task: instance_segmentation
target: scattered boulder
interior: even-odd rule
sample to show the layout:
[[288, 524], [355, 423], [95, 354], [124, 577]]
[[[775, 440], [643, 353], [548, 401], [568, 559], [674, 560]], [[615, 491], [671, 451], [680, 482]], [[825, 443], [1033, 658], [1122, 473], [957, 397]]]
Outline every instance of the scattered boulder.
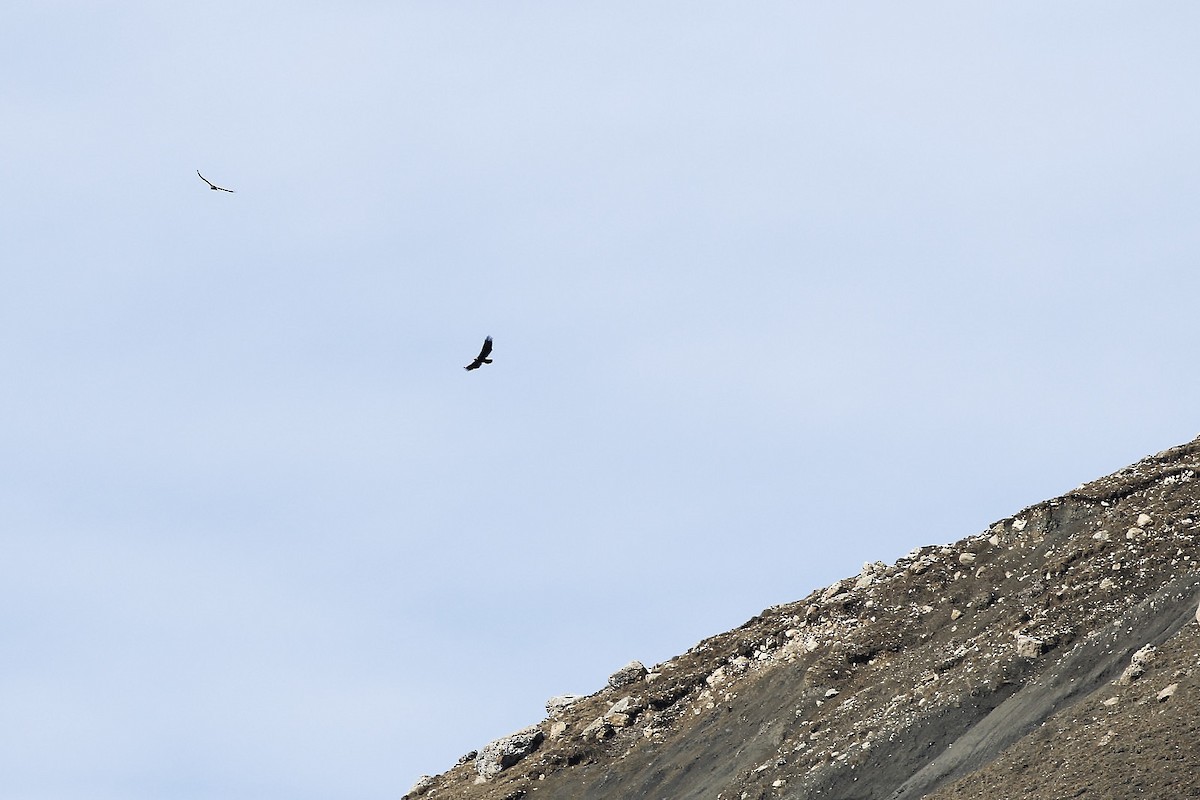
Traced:
[[603, 720], [613, 727], [626, 727], [631, 724], [635, 717], [645, 707], [642, 702], [630, 696], [626, 696], [612, 705], [603, 716]]
[[879, 580], [883, 579], [888, 574], [889, 570], [888, 565], [880, 561], [865, 562], [853, 587], [861, 590], [869, 587]]
[[630, 696], [626, 696], [612, 705], [605, 716], [612, 714], [624, 714], [635, 715], [643, 709], [645, 705], [639, 700]]
[[852, 592], [846, 591], [848, 592], [842, 592], [831, 597], [827, 602], [828, 605], [834, 607], [845, 607], [855, 600], [855, 596]]
[[1132, 654], [1130, 665], [1124, 671], [1117, 681], [1118, 685], [1128, 685], [1145, 673], [1147, 665], [1155, 659], [1156, 649], [1153, 645], [1147, 645]]
[[831, 600], [834, 597], [843, 592], [843, 581], [838, 581], [825, 589], [821, 596], [821, 601], [823, 602]]
[[598, 717], [584, 728], [581, 735], [585, 738], [601, 740], [608, 738], [614, 734], [614, 727], [603, 717]]
[[632, 684], [641, 680], [648, 674], [648, 670], [640, 661], [634, 660], [611, 675], [608, 679], [608, 687], [616, 689]]
[[710, 686], [717, 686], [724, 682], [727, 678], [725, 666], [720, 666], [705, 678], [705, 683]]
[[415, 783], [403, 797], [407, 798], [417, 797], [423, 794], [432, 786], [435, 781], [434, 776], [425, 775], [421, 775]]
[[1165, 702], [1175, 693], [1178, 687], [1178, 683], [1172, 683], [1157, 693], [1156, 697], [1159, 702]]
[[546, 701], [546, 710], [549, 715], [553, 716], [559, 713], [578, 701], [584, 698], [584, 695], [570, 694], [565, 694], [552, 697]]
[[481, 778], [488, 779], [505, 769], [517, 763], [535, 750], [545, 737], [538, 726], [532, 726], [491, 742], [482, 749], [476, 757], [476, 771]]
[[1035, 658], [1043, 654], [1046, 649], [1046, 642], [1042, 639], [1022, 634], [1016, 635], [1016, 649], [1019, 656], [1026, 658]]

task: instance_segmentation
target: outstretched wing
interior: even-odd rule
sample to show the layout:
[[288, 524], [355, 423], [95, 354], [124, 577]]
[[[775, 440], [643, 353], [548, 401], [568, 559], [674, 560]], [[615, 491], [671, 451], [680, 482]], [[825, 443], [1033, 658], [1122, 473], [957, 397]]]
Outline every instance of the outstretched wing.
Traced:
[[206, 178], [197, 170], [198, 175], [210, 188], [214, 190], [223, 191], [231, 193], [235, 193], [234, 190], [225, 188], [217, 185], [213, 183]]
[[492, 339], [489, 335], [485, 340], [478, 356], [468, 365], [464, 369], [469, 371], [480, 368], [485, 363], [489, 363], [488, 358], [492, 350]]

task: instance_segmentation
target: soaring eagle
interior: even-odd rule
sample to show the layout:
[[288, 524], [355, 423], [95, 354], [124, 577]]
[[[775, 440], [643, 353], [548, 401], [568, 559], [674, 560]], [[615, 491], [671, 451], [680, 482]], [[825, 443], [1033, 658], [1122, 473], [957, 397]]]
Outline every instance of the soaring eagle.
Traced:
[[223, 191], [227, 192], [234, 193], [234, 190], [228, 189], [217, 185], [213, 183], [206, 178], [197, 170], [198, 176], [209, 186], [211, 190], [218, 191]]
[[492, 359], [488, 357], [492, 350], [493, 345], [491, 336], [487, 336], [478, 355], [470, 364], [465, 367], [466, 371], [477, 369], [482, 365], [492, 363]]

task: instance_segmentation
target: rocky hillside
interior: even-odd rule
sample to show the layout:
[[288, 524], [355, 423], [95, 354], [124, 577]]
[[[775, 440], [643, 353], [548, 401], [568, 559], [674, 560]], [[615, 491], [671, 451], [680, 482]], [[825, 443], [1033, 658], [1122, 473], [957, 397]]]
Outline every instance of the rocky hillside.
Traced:
[[647, 669], [636, 662], [619, 671], [594, 695], [551, 698], [543, 721], [467, 754], [444, 775], [420, 778], [406, 798], [604, 800], [639, 798], [742, 800], [773, 798], [888, 799], [978, 797], [1200, 797], [1200, 543], [1200, 437], [1004, 519], [952, 545], [922, 547], [891, 565], [879, 562], [800, 601], [768, 609], [738, 628], [703, 641], [684, 654]]

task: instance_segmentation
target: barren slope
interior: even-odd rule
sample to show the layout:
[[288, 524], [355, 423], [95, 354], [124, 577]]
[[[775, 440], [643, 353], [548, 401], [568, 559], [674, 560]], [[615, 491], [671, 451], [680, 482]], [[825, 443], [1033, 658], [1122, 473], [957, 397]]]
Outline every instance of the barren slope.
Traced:
[[[861, 572], [795, 603], [768, 609], [739, 628], [716, 636], [643, 674], [633, 669], [597, 693], [558, 708], [525, 734], [469, 754], [445, 774], [420, 780], [407, 797], [513, 800], [526, 796], [565, 800], [806, 798], [1057, 797], [1191, 796], [1200, 781], [1194, 742], [1200, 638], [1194, 621], [1200, 586], [1199, 438], [1005, 519], [952, 545], [923, 547], [892, 565], [867, 564]], [[1144, 675], [1115, 683], [1140, 649]], [[1160, 701], [1158, 693], [1172, 684], [1174, 693]]]

